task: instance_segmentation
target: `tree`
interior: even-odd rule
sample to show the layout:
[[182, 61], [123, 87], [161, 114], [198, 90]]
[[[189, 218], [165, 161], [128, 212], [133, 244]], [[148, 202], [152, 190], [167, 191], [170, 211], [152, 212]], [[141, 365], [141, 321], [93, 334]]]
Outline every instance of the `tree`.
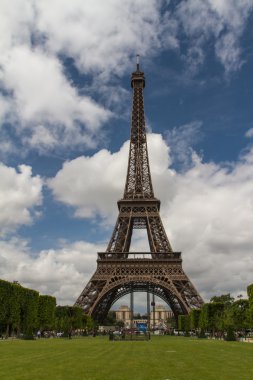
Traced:
[[190, 319], [189, 315], [179, 315], [178, 320], [178, 328], [179, 330], [184, 331], [185, 335], [187, 335], [189, 334], [190, 326]]
[[83, 314], [83, 326], [86, 331], [90, 331], [94, 329], [95, 327], [95, 323], [92, 318], [92, 317], [86, 314]]
[[10, 311], [11, 307], [10, 300], [12, 290], [11, 287], [11, 283], [3, 280], [0, 280], [0, 317], [1, 333], [6, 332], [7, 336], [9, 334], [10, 316]]
[[239, 300], [234, 302], [232, 306], [231, 305], [231, 310], [233, 322], [233, 325], [236, 331], [242, 329], [244, 330], [249, 327], [248, 317], [249, 301], [245, 299], [241, 299]]
[[33, 337], [33, 334], [38, 327], [43, 330], [55, 327], [59, 330], [68, 333], [73, 329], [81, 329], [86, 328], [89, 330], [94, 328], [95, 324], [91, 317], [84, 314], [82, 309], [78, 307], [64, 306], [58, 306], [56, 309], [56, 299], [53, 297], [44, 295], [40, 295], [37, 291], [23, 287], [17, 283], [11, 283], [0, 279], [0, 332], [4, 333], [8, 336], [13, 333], [18, 335], [22, 333], [27, 337]]
[[38, 324], [38, 312], [39, 294], [37, 291], [21, 287], [21, 322], [21, 327], [22, 331], [27, 338], [32, 337], [34, 331]]
[[217, 331], [219, 331], [223, 330], [223, 322], [224, 304], [220, 302], [210, 302], [212, 303], [208, 303], [204, 304], [201, 310], [199, 321], [199, 327], [205, 330], [211, 330], [213, 334]]
[[[9, 334], [15, 334], [20, 335], [22, 327], [21, 325], [23, 313], [22, 312], [22, 305], [24, 301], [24, 294], [26, 294], [26, 288], [24, 288], [18, 283], [10, 283], [9, 307]], [[27, 291], [29, 291], [28, 288]], [[23, 329], [22, 332], [24, 332]]]
[[90, 330], [90, 329], [94, 328], [94, 323], [90, 316], [85, 315], [82, 309], [82, 308], [74, 306], [57, 306], [56, 309], [56, 323], [55, 323], [57, 330], [63, 331], [64, 335], [68, 335], [73, 329], [86, 329]]
[[69, 331], [71, 331], [72, 327], [71, 325], [71, 321], [69, 313], [69, 306], [57, 306], [56, 309], [55, 316], [56, 314], [56, 319], [55, 326], [56, 324], [56, 329], [60, 331], [63, 331], [66, 336], [68, 335]]
[[215, 296], [210, 299], [210, 303], [221, 303], [225, 305], [231, 305], [234, 301], [234, 299], [235, 298], [231, 297], [230, 293], [222, 295], [218, 296]]
[[4, 329], [7, 337], [13, 333], [19, 334], [21, 332], [28, 336], [32, 336], [37, 323], [38, 301], [39, 294], [35, 291], [21, 286], [17, 283], [11, 283], [0, 279], [0, 299], [1, 303], [0, 312], [1, 328]]
[[84, 322], [83, 315], [84, 313], [82, 308], [81, 307], [73, 306], [74, 307], [69, 307], [69, 316], [71, 320], [72, 329], [82, 329], [84, 326]]
[[247, 292], [250, 304], [251, 303], [253, 303], [253, 284], [249, 285], [247, 288]]
[[116, 322], [116, 312], [112, 310], [110, 310], [107, 315], [104, 321], [103, 322], [104, 325], [107, 326], [114, 326]]
[[193, 330], [195, 330], [199, 328], [199, 323], [201, 311], [200, 309], [192, 309], [190, 313], [190, 328]]
[[124, 321], [123, 320], [120, 320], [116, 321], [116, 326], [120, 328], [123, 328], [124, 326]]
[[248, 323], [250, 328], [253, 328], [253, 284], [252, 284], [247, 287], [247, 292], [249, 300], [249, 306], [247, 314]]
[[174, 315], [170, 317], [169, 316], [166, 322], [167, 326], [172, 329], [175, 329], [177, 324], [176, 321], [176, 319]]
[[50, 330], [53, 328], [55, 321], [55, 317], [56, 301], [55, 297], [53, 297], [46, 295], [40, 295], [39, 297], [38, 312], [38, 325], [41, 331], [42, 330]]

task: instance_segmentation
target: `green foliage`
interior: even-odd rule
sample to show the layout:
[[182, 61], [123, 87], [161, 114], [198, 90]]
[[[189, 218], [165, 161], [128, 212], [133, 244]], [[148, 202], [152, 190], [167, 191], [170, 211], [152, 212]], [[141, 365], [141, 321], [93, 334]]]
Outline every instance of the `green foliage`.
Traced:
[[178, 318], [178, 329], [182, 331], [184, 331], [184, 315], [179, 315]]
[[7, 336], [12, 333], [15, 332], [19, 333], [22, 328], [22, 324], [26, 323], [25, 318], [25, 304], [28, 292], [34, 292], [20, 286], [19, 284], [13, 283], [8, 282], [0, 279], [0, 297], [1, 301], [0, 312], [1, 325], [5, 327]]
[[253, 329], [253, 303], [250, 303], [249, 301], [249, 306], [247, 312], [247, 317], [248, 327], [252, 329]]
[[232, 297], [231, 297], [230, 293], [222, 295], [218, 296], [215, 296], [210, 299], [210, 303], [222, 303], [226, 305], [230, 305], [234, 302], [234, 298]]
[[91, 316], [84, 314], [83, 315], [83, 324], [84, 322], [83, 328], [84, 328], [88, 331], [89, 331], [95, 328], [95, 323]]
[[22, 287], [18, 284], [15, 283], [11, 284], [11, 289], [9, 301], [9, 308], [10, 306], [9, 313], [9, 324], [11, 325], [11, 329], [16, 332], [19, 333], [21, 328], [21, 319], [22, 313], [21, 315], [24, 290], [25, 288]]
[[248, 322], [250, 328], [253, 329], [253, 284], [252, 284], [247, 287], [247, 292], [249, 299], [249, 306], [247, 314], [247, 318]]
[[232, 327], [229, 327], [227, 330], [227, 334], [225, 340], [230, 341], [235, 341], [236, 339], [234, 331]]
[[205, 330], [208, 329], [213, 331], [222, 330], [223, 315], [224, 309], [224, 304], [220, 302], [211, 302], [213, 303], [208, 303], [204, 304], [201, 310], [199, 321], [199, 327]]
[[249, 301], [244, 299], [237, 300], [239, 301], [234, 302], [230, 309], [230, 311], [232, 319], [232, 325], [235, 330], [245, 329], [249, 326], [248, 317]]
[[85, 329], [90, 330], [94, 328], [94, 323], [91, 317], [84, 314], [83, 310], [79, 307], [63, 306], [57, 306], [55, 315], [56, 317], [56, 329], [60, 331], [63, 331], [66, 335], [74, 329]]
[[199, 320], [199, 327], [204, 330], [208, 328], [208, 304], [204, 304], [201, 309], [201, 312]]
[[253, 284], [249, 285], [247, 288], [247, 292], [250, 303], [253, 303]]
[[80, 329], [84, 327], [84, 321], [83, 317], [84, 313], [82, 309], [83, 308], [77, 307], [71, 307], [70, 310], [70, 317], [72, 321], [72, 328], [76, 329]]
[[203, 328], [201, 328], [197, 335], [198, 337], [198, 338], [202, 339], [207, 338], [207, 337]]
[[39, 296], [37, 291], [22, 287], [22, 286], [17, 283], [11, 283], [0, 279], [0, 323], [1, 333], [5, 332], [6, 336], [13, 334], [19, 335], [21, 332], [27, 338], [33, 338], [34, 331], [42, 322], [48, 327], [53, 315], [55, 306], [55, 298], [47, 296]]
[[249, 300], [242, 299], [238, 296], [239, 299], [235, 301], [234, 298], [227, 294], [219, 296], [215, 296], [211, 298], [211, 302], [204, 305], [201, 310], [199, 322], [199, 327], [205, 330], [220, 331], [220, 332], [225, 331], [230, 334], [232, 340], [232, 335], [231, 331], [238, 330], [245, 330], [253, 327], [253, 301], [251, 302], [253, 294], [253, 284], [248, 286], [247, 290], [248, 292]]
[[57, 306], [56, 309], [55, 314], [56, 318], [56, 322], [55, 322], [57, 330], [62, 331], [66, 334], [71, 330], [71, 322], [69, 312], [69, 306]]
[[41, 295], [39, 296], [38, 315], [38, 325], [41, 331], [42, 330], [49, 330], [53, 329], [55, 321], [55, 319], [56, 299], [53, 297], [46, 295]]
[[120, 328], [123, 328], [124, 326], [124, 321], [123, 320], [120, 320], [116, 321], [116, 326]]
[[199, 328], [199, 323], [201, 311], [200, 309], [192, 309], [190, 313], [190, 327], [193, 331], [194, 330]]
[[78, 307], [64, 306], [58, 306], [56, 309], [56, 299], [53, 297], [44, 295], [40, 295], [37, 291], [25, 288], [16, 283], [11, 283], [0, 279], [0, 333], [8, 336], [13, 333], [18, 335], [22, 333], [25, 339], [32, 339], [36, 328], [43, 330], [52, 330], [55, 326], [57, 330], [67, 333], [74, 329], [83, 329], [92, 330], [95, 326], [94, 322], [91, 317], [84, 314], [82, 309]]
[[9, 323], [10, 315], [10, 305], [11, 287], [11, 283], [8, 282], [3, 280], [0, 280], [0, 317], [1, 333], [3, 333], [6, 329]]
[[38, 311], [39, 297], [39, 293], [36, 291], [29, 289], [23, 288], [21, 287], [22, 291], [21, 304], [21, 328], [25, 335], [30, 336], [34, 335], [33, 334], [34, 329], [37, 327], [38, 323]]
[[103, 325], [106, 326], [114, 326], [116, 322], [116, 315], [115, 311], [110, 310], [107, 315], [104, 321], [103, 320]]
[[[176, 328], [177, 325], [175, 316], [174, 315], [170, 317], [168, 317], [167, 322], [167, 326], [170, 328]], [[174, 334], [173, 330], [172, 331]]]
[[186, 333], [188, 333], [190, 329], [190, 319], [189, 315], [179, 315], [178, 320], [178, 329], [185, 332]]

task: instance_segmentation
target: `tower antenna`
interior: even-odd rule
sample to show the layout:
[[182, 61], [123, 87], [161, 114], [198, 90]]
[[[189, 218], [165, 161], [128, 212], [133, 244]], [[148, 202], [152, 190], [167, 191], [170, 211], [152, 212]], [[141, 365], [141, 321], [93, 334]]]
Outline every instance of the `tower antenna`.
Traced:
[[137, 54], [136, 57], [137, 71], [139, 71], [139, 68], [140, 56], [141, 55]]

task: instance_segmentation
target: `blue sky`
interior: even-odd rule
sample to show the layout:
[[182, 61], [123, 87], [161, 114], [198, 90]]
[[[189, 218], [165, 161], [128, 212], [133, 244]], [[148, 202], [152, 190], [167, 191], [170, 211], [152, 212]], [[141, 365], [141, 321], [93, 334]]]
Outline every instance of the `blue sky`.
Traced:
[[[253, 212], [253, 114], [252, 105], [253, 83], [253, 0], [130, 1], [111, 0], [107, 2], [75, 0], [71, 2], [54, 0], [49, 1], [15, 0], [14, 5], [2, 0], [0, 7], [0, 126], [0, 277], [11, 281], [16, 279], [25, 285], [56, 296], [59, 303], [73, 303], [96, 268], [96, 252], [105, 250], [117, 216], [117, 200], [122, 196], [126, 172], [131, 112], [130, 76], [135, 67], [135, 55], [140, 54], [142, 68], [146, 75], [145, 109], [152, 177], [156, 196], [162, 200], [161, 216], [173, 248], [183, 252], [184, 269], [205, 299], [220, 293], [245, 294], [246, 285], [253, 282], [253, 238], [252, 234]], [[134, 238], [133, 249], [146, 248], [146, 237], [140, 234]]]

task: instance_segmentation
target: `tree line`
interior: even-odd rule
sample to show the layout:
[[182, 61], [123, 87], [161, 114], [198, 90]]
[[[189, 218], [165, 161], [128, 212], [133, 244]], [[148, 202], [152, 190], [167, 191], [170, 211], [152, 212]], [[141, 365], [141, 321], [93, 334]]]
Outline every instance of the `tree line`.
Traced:
[[253, 283], [247, 287], [248, 300], [240, 298], [236, 300], [228, 294], [212, 297], [209, 303], [204, 304], [201, 309], [192, 309], [189, 315], [180, 315], [178, 319], [178, 329], [185, 332], [186, 337], [189, 333], [189, 331], [193, 330], [197, 331], [200, 337], [204, 337], [207, 331], [213, 336], [224, 337], [228, 340], [235, 340], [235, 332], [244, 335], [245, 337], [247, 330], [253, 330]]
[[4, 280], [0, 280], [0, 332], [1, 336], [17, 336], [32, 337], [36, 331], [61, 331], [66, 335], [71, 333], [71, 331], [76, 329], [91, 330], [95, 327], [92, 318], [84, 314], [82, 309], [78, 307], [66, 306], [56, 306], [56, 301], [55, 297], [44, 295], [40, 295], [37, 291], [23, 287], [16, 282], [12, 283]]

